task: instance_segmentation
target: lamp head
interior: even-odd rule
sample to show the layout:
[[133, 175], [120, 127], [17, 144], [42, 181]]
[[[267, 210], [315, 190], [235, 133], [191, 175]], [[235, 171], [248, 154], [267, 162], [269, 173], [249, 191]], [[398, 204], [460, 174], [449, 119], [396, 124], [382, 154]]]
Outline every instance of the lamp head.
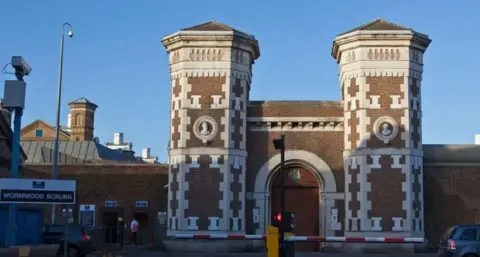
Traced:
[[73, 31], [70, 29], [68, 32], [68, 35], [71, 39], [73, 36]]

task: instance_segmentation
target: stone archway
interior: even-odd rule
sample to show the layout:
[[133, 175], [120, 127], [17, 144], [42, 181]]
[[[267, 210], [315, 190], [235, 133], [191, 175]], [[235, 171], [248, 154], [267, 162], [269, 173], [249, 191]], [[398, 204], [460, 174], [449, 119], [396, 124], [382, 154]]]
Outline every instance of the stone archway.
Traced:
[[[266, 226], [270, 224], [270, 218], [271, 214], [270, 207], [270, 188], [272, 176], [275, 172], [277, 167], [281, 164], [280, 155], [279, 153], [268, 160], [260, 169], [256, 176], [254, 192], [255, 206], [259, 211], [259, 225], [256, 230], [256, 234], [264, 234]], [[336, 193], [337, 191], [335, 178], [329, 166], [319, 157], [315, 154], [311, 152], [303, 150], [289, 150], [285, 152], [285, 161], [293, 163], [302, 163], [305, 167], [309, 167], [314, 174], [319, 183], [323, 193]], [[330, 215], [326, 215], [325, 210], [331, 209], [334, 205], [334, 200], [330, 199], [324, 200], [319, 194], [319, 210], [318, 214], [320, 218], [320, 223], [326, 225], [319, 230], [319, 235], [326, 236], [333, 236], [334, 232], [328, 224], [330, 223]]]

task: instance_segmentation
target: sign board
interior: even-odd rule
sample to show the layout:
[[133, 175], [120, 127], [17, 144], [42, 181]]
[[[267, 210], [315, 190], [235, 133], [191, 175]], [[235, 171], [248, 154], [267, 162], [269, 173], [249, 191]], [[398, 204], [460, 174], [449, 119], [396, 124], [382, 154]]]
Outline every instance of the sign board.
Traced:
[[117, 201], [105, 201], [105, 207], [113, 208], [117, 207], [118, 203], [117, 205]]
[[94, 226], [95, 228], [95, 205], [80, 205], [79, 220], [79, 224], [80, 224], [86, 228], [89, 232]]
[[339, 222], [338, 221], [338, 209], [331, 209], [331, 229], [334, 231], [341, 230], [341, 225], [343, 225]]
[[167, 213], [165, 212], [158, 212], [157, 215], [158, 220], [160, 225], [166, 225], [167, 221]]
[[0, 203], [11, 203], [44, 204], [75, 204], [76, 192], [76, 181], [72, 180], [52, 180], [30, 179], [0, 178]]
[[252, 209], [253, 221], [254, 224], [259, 224], [260, 222], [260, 208], [256, 207]]
[[140, 208], [147, 208], [148, 206], [148, 201], [136, 201], [135, 206], [135, 207]]

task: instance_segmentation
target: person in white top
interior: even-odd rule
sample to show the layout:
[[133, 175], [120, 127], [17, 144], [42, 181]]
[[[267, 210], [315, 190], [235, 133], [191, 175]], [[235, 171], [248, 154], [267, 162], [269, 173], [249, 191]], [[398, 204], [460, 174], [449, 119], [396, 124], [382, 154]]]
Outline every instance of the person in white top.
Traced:
[[131, 231], [132, 235], [132, 245], [136, 245], [137, 241], [137, 236], [139, 225], [138, 221], [134, 218], [131, 223], [130, 226]]

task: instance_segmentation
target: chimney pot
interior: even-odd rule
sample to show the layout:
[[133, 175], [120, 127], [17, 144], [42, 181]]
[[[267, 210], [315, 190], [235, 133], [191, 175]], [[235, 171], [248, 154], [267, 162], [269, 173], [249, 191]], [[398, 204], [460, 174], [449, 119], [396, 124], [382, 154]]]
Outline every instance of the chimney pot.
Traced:
[[480, 145], [480, 134], [476, 134], [478, 135], [475, 135], [475, 145]]
[[124, 138], [124, 134], [120, 132], [118, 133], [114, 133], [114, 143], [115, 145], [119, 145], [123, 144]]
[[142, 153], [142, 158], [146, 159], [149, 158], [150, 158], [150, 153], [151, 149], [149, 148], [143, 148]]

